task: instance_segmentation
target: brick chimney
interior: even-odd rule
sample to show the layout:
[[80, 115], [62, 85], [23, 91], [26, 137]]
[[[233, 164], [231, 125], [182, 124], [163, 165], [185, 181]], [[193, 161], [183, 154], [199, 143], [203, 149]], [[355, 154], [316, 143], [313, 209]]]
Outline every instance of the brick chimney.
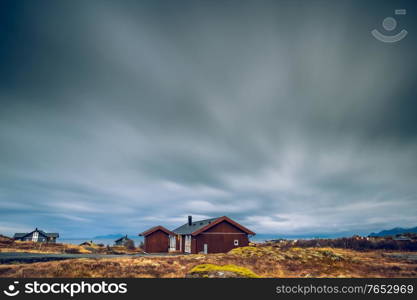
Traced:
[[191, 226], [192, 222], [192, 216], [188, 216], [188, 225]]

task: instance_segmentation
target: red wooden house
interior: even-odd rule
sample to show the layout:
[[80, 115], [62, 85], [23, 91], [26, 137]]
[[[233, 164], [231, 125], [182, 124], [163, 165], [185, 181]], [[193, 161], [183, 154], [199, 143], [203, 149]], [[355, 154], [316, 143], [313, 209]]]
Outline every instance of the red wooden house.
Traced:
[[175, 234], [162, 226], [155, 226], [139, 234], [140, 236], [144, 236], [144, 251], [148, 253], [159, 253], [168, 252], [168, 247], [170, 240], [170, 236]]
[[255, 233], [240, 224], [225, 216], [193, 222], [190, 215], [187, 223], [171, 231], [161, 226], [154, 227], [140, 234], [142, 236], [144, 236], [145, 252], [152, 253], [174, 252], [187, 253], [218, 253], [227, 252], [234, 248], [238, 247], [247, 246], [249, 242], [249, 235], [255, 235]]

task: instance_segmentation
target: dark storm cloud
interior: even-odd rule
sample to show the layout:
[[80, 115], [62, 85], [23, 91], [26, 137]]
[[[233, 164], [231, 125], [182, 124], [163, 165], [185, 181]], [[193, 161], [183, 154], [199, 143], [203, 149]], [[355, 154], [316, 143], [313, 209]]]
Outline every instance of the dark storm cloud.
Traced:
[[29, 229], [36, 226], [74, 236], [118, 232], [136, 233], [154, 224], [174, 226], [183, 222], [187, 214], [202, 217], [229, 215], [258, 232], [293, 234], [312, 234], [332, 232], [366, 232], [392, 226], [412, 226], [417, 224], [417, 184], [415, 96], [416, 46], [411, 19], [415, 5], [404, 3], [409, 13], [399, 24], [409, 30], [409, 36], [399, 44], [387, 45], [373, 39], [369, 32], [402, 3], [389, 4], [352, 2], [242, 2], [182, 1], [174, 3], [125, 1], [55, 2], [10, 3], [2, 9], [0, 64], [0, 204], [1, 210], [0, 231], [7, 233]]

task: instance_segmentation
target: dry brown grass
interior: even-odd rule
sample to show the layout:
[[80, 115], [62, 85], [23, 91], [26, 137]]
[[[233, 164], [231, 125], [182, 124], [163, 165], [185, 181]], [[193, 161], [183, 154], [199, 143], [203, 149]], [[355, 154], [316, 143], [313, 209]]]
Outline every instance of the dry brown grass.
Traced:
[[297, 248], [281, 249], [277, 247], [245, 247], [232, 250], [229, 254], [189, 255], [156, 257], [130, 257], [95, 259], [82, 259], [48, 262], [27, 264], [5, 265], [0, 265], [0, 277], [138, 277], [171, 278], [185, 277], [192, 268], [202, 264], [225, 265], [233, 265], [246, 268], [263, 277], [417, 277], [417, 264], [382, 256], [383, 252], [360, 252], [352, 250], [327, 248]]
[[15, 241], [7, 237], [0, 235], [0, 252], [15, 252], [38, 253], [61, 254], [61, 253], [82, 254], [88, 254], [92, 253], [99, 254], [128, 254], [143, 253], [142, 249], [138, 248], [133, 249], [129, 249], [123, 246], [112, 246], [110, 247], [102, 246], [92, 243], [88, 245], [82, 246], [74, 245], [70, 244], [56, 243], [40, 243], [28, 241]]

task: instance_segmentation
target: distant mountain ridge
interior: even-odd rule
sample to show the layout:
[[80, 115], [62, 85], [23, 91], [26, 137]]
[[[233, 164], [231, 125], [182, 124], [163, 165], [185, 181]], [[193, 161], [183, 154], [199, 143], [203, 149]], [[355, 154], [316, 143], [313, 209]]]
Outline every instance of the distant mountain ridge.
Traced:
[[[127, 234], [109, 234], [107, 235], [101, 235], [93, 237], [93, 239], [117, 239], [125, 236]], [[130, 237], [129, 234], [128, 237]]]
[[409, 228], [408, 229], [406, 228], [397, 227], [387, 230], [383, 230], [377, 233], [372, 232], [372, 233], [369, 234], [369, 236], [380, 236], [378, 237], [387, 236], [394, 236], [398, 234], [411, 233], [416, 233], [417, 235], [417, 227]]

